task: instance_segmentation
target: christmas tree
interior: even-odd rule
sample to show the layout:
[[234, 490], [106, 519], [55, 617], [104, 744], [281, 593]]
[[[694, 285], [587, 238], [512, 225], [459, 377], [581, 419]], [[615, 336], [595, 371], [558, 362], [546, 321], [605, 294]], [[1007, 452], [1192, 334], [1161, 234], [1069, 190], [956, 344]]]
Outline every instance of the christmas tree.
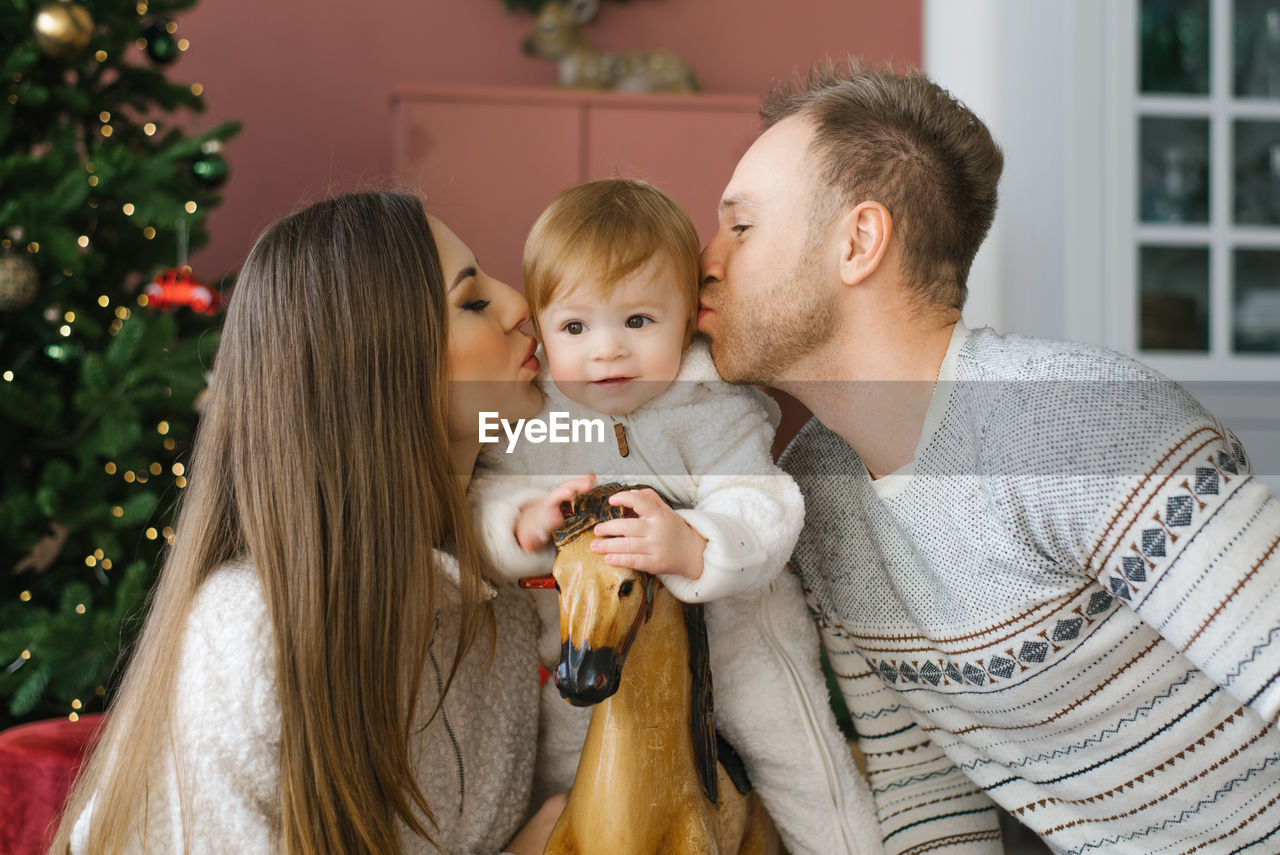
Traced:
[[194, 281], [184, 261], [207, 237], [204, 223], [228, 170], [218, 149], [240, 126], [231, 122], [194, 134], [183, 124], [204, 108], [200, 84], [170, 82], [164, 70], [188, 48], [173, 18], [196, 1], [0, 0], [0, 449], [0, 724], [102, 708], [123, 650], [139, 627], [142, 609], [168, 539], [173, 505], [184, 484], [183, 456], [195, 426], [197, 402], [216, 340], [217, 292]]

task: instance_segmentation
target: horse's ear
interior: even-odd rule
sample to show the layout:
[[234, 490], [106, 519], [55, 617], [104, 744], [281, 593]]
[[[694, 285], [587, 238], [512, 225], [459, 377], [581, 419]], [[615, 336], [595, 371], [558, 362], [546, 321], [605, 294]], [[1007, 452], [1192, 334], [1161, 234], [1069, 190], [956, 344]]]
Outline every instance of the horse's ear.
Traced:
[[692, 681], [691, 704], [689, 724], [694, 757], [704, 792], [712, 804], [718, 803], [718, 768], [716, 734], [714, 722], [712, 675], [710, 665], [708, 637], [702, 605], [683, 604], [683, 608], [689, 645], [689, 664]]

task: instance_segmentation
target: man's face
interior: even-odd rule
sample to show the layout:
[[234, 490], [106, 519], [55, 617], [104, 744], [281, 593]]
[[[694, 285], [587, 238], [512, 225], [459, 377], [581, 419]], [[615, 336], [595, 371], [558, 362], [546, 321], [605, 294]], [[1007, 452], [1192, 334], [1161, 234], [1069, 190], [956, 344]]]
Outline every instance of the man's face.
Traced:
[[770, 383], [786, 377], [787, 368], [832, 338], [838, 325], [836, 293], [825, 275], [824, 242], [825, 223], [812, 222], [818, 183], [807, 152], [814, 130], [807, 120], [792, 116], [767, 130], [743, 156], [720, 201], [718, 231], [702, 252], [703, 287], [697, 327], [710, 338], [717, 371], [729, 382]]

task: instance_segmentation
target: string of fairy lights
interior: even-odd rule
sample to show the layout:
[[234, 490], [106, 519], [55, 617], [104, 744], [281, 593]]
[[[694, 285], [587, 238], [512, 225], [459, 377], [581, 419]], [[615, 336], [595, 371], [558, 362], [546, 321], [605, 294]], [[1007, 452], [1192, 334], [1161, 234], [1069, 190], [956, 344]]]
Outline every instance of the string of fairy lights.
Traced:
[[[0, 253], [23, 249], [21, 229], [13, 229], [9, 237], [0, 238]], [[101, 125], [99, 131], [104, 139], [110, 139], [114, 133], [111, 111], [103, 110], [97, 115]], [[93, 160], [84, 164], [88, 185], [96, 191], [101, 191], [101, 182]], [[121, 307], [116, 309], [115, 316], [109, 327], [109, 332], [116, 336], [129, 315], [129, 309]], [[62, 337], [70, 338], [75, 317], [74, 311], [67, 311], [58, 330]], [[153, 241], [157, 235], [157, 229], [149, 223], [140, 221], [138, 225], [144, 239]], [[80, 234], [76, 239], [76, 245], [83, 254], [93, 248], [90, 234]], [[142, 35], [133, 43], [139, 51], [145, 51], [155, 36]], [[42, 249], [38, 239], [25, 242], [26, 253], [36, 256]], [[174, 21], [166, 21], [160, 30], [167, 37], [176, 33], [179, 25]], [[127, 201], [121, 204], [121, 211], [131, 219], [138, 210], [133, 202]], [[135, 7], [140, 20], [146, 17], [150, 9], [146, 0], [140, 0]], [[222, 147], [216, 140], [206, 144], [204, 154], [216, 156]], [[60, 359], [66, 349], [55, 344], [45, 349], [49, 356]], [[143, 125], [143, 133], [149, 137], [154, 136], [159, 128], [155, 122], [149, 121]], [[186, 200], [182, 210], [189, 215], [197, 212], [200, 208], [195, 200]], [[180, 38], [173, 42], [178, 52], [185, 52], [191, 47], [188, 39]], [[100, 64], [106, 62], [109, 57], [107, 50], [98, 49], [93, 58]], [[204, 92], [203, 84], [197, 82], [189, 85], [193, 96], [200, 97]], [[6, 369], [0, 374], [5, 382], [14, 382], [14, 371]], [[85, 203], [91, 209], [99, 209], [101, 201], [91, 196]], [[109, 304], [109, 297], [103, 295], [98, 298], [99, 305], [106, 308]], [[68, 268], [62, 271], [64, 279], [73, 279], [74, 271]], [[145, 308], [148, 299], [146, 295], [140, 295], [137, 303]], [[16, 104], [18, 100], [17, 94], [9, 94], [8, 102]], [[186, 247], [182, 245], [179, 252], [185, 266]], [[22, 77], [21, 72], [14, 72], [13, 79], [18, 83]], [[47, 320], [57, 323], [57, 318], [46, 315]], [[185, 228], [181, 233], [185, 239]]]
[[[0, 250], [21, 249], [21, 237], [16, 239], [7, 237], [0, 240]], [[75, 240], [76, 246], [82, 251], [87, 251], [91, 248], [92, 240], [88, 234], [81, 234]], [[157, 234], [156, 228], [147, 223], [140, 223], [139, 227], [145, 240], [153, 240]], [[100, 184], [98, 176], [92, 174], [95, 168], [93, 162], [87, 162], [84, 169], [89, 173], [88, 184], [96, 189]], [[25, 250], [32, 255], [37, 255], [41, 250], [40, 242], [32, 240], [26, 243]], [[187, 200], [182, 207], [186, 214], [194, 214], [200, 208], [195, 200]], [[126, 202], [121, 205], [122, 212], [129, 217], [133, 217], [136, 212], [136, 206], [131, 202]], [[96, 209], [101, 206], [99, 200], [92, 198], [85, 203], [90, 208]], [[68, 279], [74, 276], [72, 269], [63, 269], [63, 276]], [[145, 295], [140, 301], [140, 305], [146, 306]], [[108, 112], [104, 111], [100, 116], [109, 117]], [[110, 125], [104, 125], [104, 129], [109, 130]], [[147, 127], [154, 127], [153, 123], [148, 123]], [[100, 301], [107, 298], [103, 296]]]
[[[119, 475], [125, 483], [147, 484], [151, 478], [162, 476], [166, 468], [158, 461], [153, 461], [147, 468], [136, 470], [122, 469], [113, 461], [108, 461], [103, 468], [105, 474], [112, 476]], [[105, 572], [112, 569], [113, 562], [103, 549], [98, 548], [83, 558], [85, 566], [94, 570], [95, 574], [104, 585], [108, 582]], [[142, 534], [151, 542], [163, 537], [169, 546], [174, 543], [174, 530], [170, 525], [159, 528], [149, 525]], [[184, 463], [176, 462], [169, 467], [174, 486], [181, 490], [187, 486]], [[162, 444], [166, 451], [173, 451], [176, 446], [175, 441], [167, 435], [170, 427], [168, 421], [161, 421], [156, 426], [156, 432], [165, 437]], [[23, 649], [17, 660], [8, 667], [8, 672], [14, 672], [28, 663], [33, 655], [30, 649]], [[67, 718], [72, 722], [78, 721], [83, 704], [79, 697], [70, 701], [71, 711]], [[20, 602], [30, 603], [34, 595], [29, 589], [24, 589], [18, 595]], [[121, 518], [125, 512], [122, 505], [114, 505], [111, 510], [112, 517]], [[74, 610], [79, 615], [87, 615], [87, 605], [78, 602]], [[105, 696], [106, 688], [101, 684], [95, 687], [95, 694], [100, 697]], [[118, 309], [118, 320], [127, 320], [129, 312], [122, 307], [123, 319]], [[99, 298], [99, 303], [105, 306], [108, 298], [104, 295]], [[10, 382], [12, 372], [6, 371], [3, 378]], [[142, 295], [142, 305], [145, 305], [145, 295]]]
[[[102, 468], [105, 475], [120, 478], [124, 483], [144, 485], [167, 474], [180, 491], [188, 485], [184, 463], [175, 462], [167, 467], [157, 460], [142, 468], [125, 469], [115, 461], [107, 461]], [[71, 340], [75, 334], [78, 316], [75, 310], [52, 306], [44, 314], [46, 322], [56, 324], [59, 339]], [[127, 305], [112, 305], [112, 298], [102, 293], [95, 301], [100, 310], [111, 310], [108, 333], [116, 337], [129, 321], [133, 310]], [[0, 238], [0, 251], [38, 255], [42, 249], [39, 240], [25, 240], [20, 229], [12, 229], [7, 237]], [[100, 547], [83, 557], [83, 564], [104, 584], [109, 583], [105, 572], [113, 569], [113, 559]], [[179, 27], [175, 21], [167, 21], [152, 34], [139, 37], [133, 44], [140, 51], [148, 50], [149, 41], [174, 35]], [[148, 526], [142, 534], [150, 542], [163, 538], [170, 546], [174, 541], [174, 530], [169, 526]], [[87, 184], [97, 195], [106, 190], [93, 162], [84, 163]], [[103, 110], [98, 115], [98, 134], [109, 140], [115, 133], [111, 111]], [[159, 421], [153, 429], [163, 438], [162, 445], [167, 452], [175, 451], [176, 443], [169, 435], [169, 421]], [[28, 647], [5, 669], [11, 673], [28, 664], [34, 656]], [[55, 341], [45, 346], [46, 354], [55, 359], [64, 359], [68, 351], [62, 343]], [[75, 237], [75, 244], [82, 254], [93, 250], [93, 236], [87, 233]], [[157, 229], [149, 223], [139, 219], [135, 223], [146, 241], [156, 239]], [[69, 721], [76, 722], [85, 704], [79, 697], [70, 701]], [[221, 142], [212, 139], [203, 149], [205, 155], [216, 158], [221, 148]], [[0, 382], [13, 383], [19, 380], [12, 367], [0, 370]], [[147, 121], [141, 128], [146, 137], [153, 137], [161, 128], [153, 121]], [[218, 174], [215, 163], [211, 176], [196, 168], [196, 175], [212, 186]], [[134, 218], [138, 207], [132, 202], [119, 203], [125, 216]], [[187, 216], [200, 210], [197, 201], [188, 199], [182, 207]], [[170, 41], [182, 53], [191, 46], [185, 37]], [[32, 590], [24, 589], [18, 593], [19, 602], [30, 603], [33, 599]], [[148, 3], [143, 0], [135, 5], [140, 19], [148, 15]], [[97, 50], [92, 57], [100, 64], [110, 59], [107, 50]], [[91, 195], [84, 204], [97, 210], [105, 201]], [[137, 306], [145, 309], [150, 299], [144, 292], [135, 297]], [[192, 82], [190, 92], [197, 97], [204, 95], [204, 85]], [[125, 516], [124, 505], [113, 505], [111, 515], [118, 519]], [[82, 601], [73, 608], [77, 615], [86, 615], [89, 609]], [[98, 698], [106, 695], [106, 686], [99, 684], [92, 690]], [[72, 279], [76, 272], [68, 268], [61, 270], [64, 279]], [[153, 47], [152, 58], [166, 64], [172, 59], [157, 57]], [[181, 264], [185, 265], [186, 246], [180, 247]], [[8, 103], [16, 104], [19, 96], [10, 93]], [[21, 81], [21, 73], [14, 72], [14, 83]], [[179, 240], [185, 245], [184, 227]]]

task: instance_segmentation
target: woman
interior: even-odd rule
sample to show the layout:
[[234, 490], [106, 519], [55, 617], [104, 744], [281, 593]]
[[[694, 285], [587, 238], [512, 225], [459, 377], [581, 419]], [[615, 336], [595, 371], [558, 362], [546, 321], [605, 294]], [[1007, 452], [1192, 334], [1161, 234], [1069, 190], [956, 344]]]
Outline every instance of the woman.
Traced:
[[523, 599], [484, 580], [463, 496], [479, 447], [476, 414], [485, 409], [512, 418], [533, 416], [540, 404], [523, 298], [479, 270], [471, 251], [411, 195], [359, 193], [316, 204], [273, 225], [259, 239], [240, 274], [227, 316], [176, 533], [145, 628], [99, 744], [68, 806], [52, 851], [407, 852], [540, 853], [557, 808], [550, 804], [519, 834], [531, 781], [537, 710], [536, 617]]

